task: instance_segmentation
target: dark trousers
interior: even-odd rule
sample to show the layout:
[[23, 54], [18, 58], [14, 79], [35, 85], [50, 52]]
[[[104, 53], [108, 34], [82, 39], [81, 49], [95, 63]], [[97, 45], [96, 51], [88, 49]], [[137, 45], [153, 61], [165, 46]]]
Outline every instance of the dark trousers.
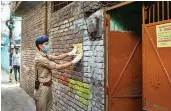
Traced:
[[10, 73], [12, 73], [12, 69], [10, 69]]
[[13, 70], [10, 65], [10, 73], [9, 82], [13, 81], [12, 80], [12, 72]]
[[14, 65], [13, 67], [14, 69], [15, 79], [17, 82], [17, 72], [18, 70], [19, 78], [20, 81], [20, 66]]

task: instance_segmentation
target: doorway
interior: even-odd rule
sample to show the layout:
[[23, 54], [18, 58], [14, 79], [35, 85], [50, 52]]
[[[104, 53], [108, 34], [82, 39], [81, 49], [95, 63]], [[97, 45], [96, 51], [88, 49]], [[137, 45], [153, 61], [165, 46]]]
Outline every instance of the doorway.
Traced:
[[106, 59], [107, 68], [106, 66], [107, 71], [106, 76], [107, 82], [106, 86], [108, 90], [107, 103], [107, 110], [110, 111], [141, 111], [142, 109], [142, 35], [142, 26], [141, 28], [142, 22], [142, 3], [140, 2], [133, 2], [128, 5], [112, 9], [107, 11], [107, 27], [106, 29], [108, 30], [106, 36], [106, 47], [107, 52], [106, 56], [107, 60]]

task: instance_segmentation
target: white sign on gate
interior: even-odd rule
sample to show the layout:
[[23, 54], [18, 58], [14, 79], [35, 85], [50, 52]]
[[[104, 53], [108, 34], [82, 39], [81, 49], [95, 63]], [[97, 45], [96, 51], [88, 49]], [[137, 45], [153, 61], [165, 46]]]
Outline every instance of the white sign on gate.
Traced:
[[165, 24], [157, 25], [156, 28], [157, 42], [157, 47], [171, 47], [171, 23], [167, 23]]

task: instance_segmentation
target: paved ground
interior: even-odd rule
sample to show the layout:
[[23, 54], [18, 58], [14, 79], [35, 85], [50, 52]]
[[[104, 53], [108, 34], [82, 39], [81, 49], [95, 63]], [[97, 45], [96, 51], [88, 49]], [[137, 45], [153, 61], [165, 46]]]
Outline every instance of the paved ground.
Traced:
[[9, 73], [8, 75], [5, 71], [1, 70], [1, 111], [35, 111], [35, 109], [34, 100], [27, 94], [26, 93], [24, 90], [19, 87], [19, 84], [11, 83], [10, 84], [8, 83], [9, 77]]

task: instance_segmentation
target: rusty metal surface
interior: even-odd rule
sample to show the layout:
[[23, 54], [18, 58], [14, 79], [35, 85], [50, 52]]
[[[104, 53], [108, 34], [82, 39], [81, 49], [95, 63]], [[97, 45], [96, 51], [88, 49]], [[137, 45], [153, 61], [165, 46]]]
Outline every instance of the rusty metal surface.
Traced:
[[125, 1], [123, 2], [118, 4], [111, 7], [109, 7], [105, 10], [108, 11], [121, 7], [132, 3], [136, 1]]
[[141, 111], [142, 107], [142, 97], [141, 99], [142, 91], [142, 52], [141, 37], [137, 37], [134, 33], [128, 32], [123, 32], [109, 31], [109, 35], [108, 42], [109, 47], [108, 52], [109, 50], [108, 57], [108, 67], [109, 75], [108, 73], [109, 90], [108, 88], [109, 94], [109, 111]]
[[142, 111], [141, 107], [142, 109], [142, 104], [140, 103], [142, 103], [141, 99], [136, 98], [138, 99], [132, 98], [134, 99], [130, 98], [115, 98], [114, 100], [114, 104], [112, 106], [112, 110], [110, 111]]
[[151, 111], [171, 111], [171, 47], [159, 48], [157, 47], [156, 27], [157, 24], [168, 23], [166, 22], [170, 23], [171, 21], [171, 20], [159, 22], [157, 22], [155, 26], [155, 24], [149, 25], [151, 24], [144, 24], [143, 27], [143, 72], [143, 99], [144, 109]]
[[[155, 23], [157, 22], [171, 19], [170, 14], [170, 7], [171, 1], [155, 1], [153, 5], [149, 6], [144, 6], [144, 3], [142, 7], [143, 8], [142, 10], [143, 14], [144, 12], [148, 13], [148, 17], [146, 18], [142, 17], [143, 21], [143, 25], [146, 20], [146, 23], [145, 24]], [[143, 16], [145, 16], [144, 13]]]
[[[171, 48], [169, 47], [163, 47], [161, 48], [157, 47], [156, 24], [157, 25], [163, 24], [171, 22], [170, 13], [170, 6], [171, 2], [169, 1], [157, 1], [150, 7], [156, 7], [158, 8], [153, 8], [157, 13], [156, 12], [157, 15], [153, 17], [153, 21], [148, 20], [152, 17], [151, 13], [147, 18], [143, 18], [142, 32], [143, 40], [143, 48], [142, 46], [143, 52], [143, 102], [143, 109], [147, 111], [171, 111], [171, 56]], [[151, 10], [151, 9], [143, 5], [142, 9], [143, 13], [145, 10], [148, 14]], [[150, 21], [149, 23], [145, 22], [145, 20]], [[163, 12], [165, 8], [166, 12]], [[154, 21], [154, 20], [156, 20], [158, 21]]]

